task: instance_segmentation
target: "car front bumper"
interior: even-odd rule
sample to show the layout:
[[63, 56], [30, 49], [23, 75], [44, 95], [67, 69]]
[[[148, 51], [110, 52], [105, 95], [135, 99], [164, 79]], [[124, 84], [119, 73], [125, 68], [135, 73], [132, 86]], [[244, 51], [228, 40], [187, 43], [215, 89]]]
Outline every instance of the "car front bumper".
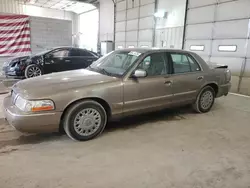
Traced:
[[19, 78], [24, 76], [24, 72], [22, 71], [18, 68], [11, 69], [11, 68], [7, 66], [8, 67], [3, 67], [2, 70], [2, 75], [8, 77]]
[[52, 112], [40, 113], [26, 114], [18, 109], [16, 106], [11, 103], [11, 97], [9, 96], [4, 99], [3, 104], [5, 117], [11, 126], [12, 126], [17, 130], [21, 132], [34, 133], [56, 132], [60, 131], [59, 130], [60, 119], [62, 114], [61, 112]]
[[231, 88], [231, 83], [226, 83], [228, 84], [221, 85], [219, 86], [217, 96], [215, 97], [227, 96]]

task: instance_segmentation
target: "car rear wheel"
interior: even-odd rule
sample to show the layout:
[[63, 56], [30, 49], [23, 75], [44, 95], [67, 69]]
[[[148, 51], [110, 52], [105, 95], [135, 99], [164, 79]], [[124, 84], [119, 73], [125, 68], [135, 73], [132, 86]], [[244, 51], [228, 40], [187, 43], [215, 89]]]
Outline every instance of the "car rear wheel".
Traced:
[[95, 101], [89, 100], [85, 101], [82, 101], [76, 104], [69, 108], [66, 113], [63, 119], [63, 126], [66, 133], [71, 139], [78, 141], [86, 141], [94, 138], [100, 134], [101, 134], [105, 127], [107, 123], [107, 114], [105, 110], [102, 105]]
[[199, 113], [204, 113], [209, 112], [212, 107], [214, 103], [215, 97], [215, 92], [213, 88], [209, 86], [207, 86], [203, 88], [199, 94], [197, 98], [195, 103], [193, 105], [194, 110]]
[[25, 70], [25, 77], [28, 78], [39, 76], [43, 75], [42, 74], [42, 69], [38, 66], [34, 64], [27, 66]]

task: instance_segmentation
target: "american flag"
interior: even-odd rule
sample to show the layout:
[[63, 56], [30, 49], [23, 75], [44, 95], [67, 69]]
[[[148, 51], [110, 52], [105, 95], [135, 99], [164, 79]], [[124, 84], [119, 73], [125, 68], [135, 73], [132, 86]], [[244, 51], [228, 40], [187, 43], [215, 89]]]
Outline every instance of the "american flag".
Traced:
[[24, 15], [0, 15], [0, 56], [13, 56], [28, 55], [31, 53], [30, 40], [30, 34], [29, 17]]

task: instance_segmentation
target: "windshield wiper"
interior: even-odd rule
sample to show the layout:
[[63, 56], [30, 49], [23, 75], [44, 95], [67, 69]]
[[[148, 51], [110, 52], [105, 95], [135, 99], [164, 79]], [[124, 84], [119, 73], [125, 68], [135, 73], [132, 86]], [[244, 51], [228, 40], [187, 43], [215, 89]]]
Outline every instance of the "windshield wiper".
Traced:
[[91, 67], [91, 65], [86, 68], [88, 68], [93, 71], [100, 72], [98, 73], [104, 74], [110, 76], [114, 75], [113, 74], [107, 71], [105, 70], [107, 69], [101, 68], [95, 68]]
[[97, 68], [97, 71], [103, 74], [110, 76], [112, 76], [112, 73], [111, 73], [107, 71], [103, 68]]

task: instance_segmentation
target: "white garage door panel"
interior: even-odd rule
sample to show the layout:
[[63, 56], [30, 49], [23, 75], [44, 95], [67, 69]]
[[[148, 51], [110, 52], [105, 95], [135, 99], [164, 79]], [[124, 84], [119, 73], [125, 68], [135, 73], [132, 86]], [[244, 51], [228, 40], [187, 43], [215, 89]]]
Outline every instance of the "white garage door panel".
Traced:
[[116, 25], [116, 32], [125, 31], [125, 21], [121, 22], [117, 22]]
[[125, 48], [125, 42], [116, 42], [115, 45], [115, 49], [121, 48], [119, 47]]
[[117, 12], [116, 15], [116, 21], [124, 21], [126, 18], [126, 11], [120, 11], [122, 12]]
[[139, 42], [138, 48], [139, 47], [146, 47], [151, 48], [152, 46], [152, 42]]
[[201, 58], [207, 63], [209, 61], [209, 57], [207, 56], [202, 56], [200, 55]]
[[190, 51], [190, 47], [193, 46], [204, 46], [204, 51], [193, 51], [196, 53], [202, 56], [209, 56], [209, 54], [211, 46], [211, 41], [209, 40], [187, 40], [185, 44], [185, 50], [186, 50]]
[[232, 1], [234, 0], [218, 0], [219, 3], [228, 2]]
[[126, 32], [126, 41], [137, 41], [138, 40], [137, 35], [138, 35], [138, 31], [128, 31], [130, 32]]
[[248, 33], [248, 21], [247, 19], [245, 20], [230, 21], [220, 22], [216, 22], [215, 24], [214, 37], [215, 39], [224, 38], [246, 38]]
[[250, 1], [248, 0], [241, 0], [237, 1], [231, 2], [219, 4], [218, 6], [216, 18], [217, 21], [223, 20], [238, 19], [242, 18], [246, 18], [250, 17], [250, 10], [249, 12], [250, 6]]
[[139, 41], [152, 41], [153, 31], [154, 30], [140, 30], [139, 33]]
[[138, 19], [134, 20], [131, 20], [127, 21], [127, 29], [126, 27], [127, 31], [135, 30], [138, 30]]
[[189, 2], [188, 7], [191, 8], [197, 7], [201, 6], [214, 4], [217, 3], [217, 0], [189, 0]]
[[139, 7], [127, 10], [127, 18], [128, 20], [135, 19], [139, 17], [138, 10], [139, 12], [139, 8], [137, 8]]
[[116, 7], [117, 5], [116, 9], [117, 11], [121, 11], [126, 10], [126, 1], [124, 1], [117, 3]]
[[135, 41], [133, 42], [126, 42], [126, 48], [136, 48], [137, 46], [137, 42]]
[[141, 0], [141, 5], [143, 5], [153, 3], [156, 1], [154, 0]]
[[211, 6], [203, 7], [195, 9], [191, 9], [188, 11], [187, 20], [187, 24], [192, 24], [208, 22], [212, 22], [214, 21], [214, 17], [215, 5], [213, 5]]
[[249, 77], [250, 77], [250, 59], [247, 59], [245, 69], [244, 76]]
[[140, 4], [140, 0], [134, 0], [134, 4], [132, 0], [128, 0], [127, 2], [127, 6], [129, 6], [126, 8], [130, 9], [131, 8], [138, 7]]
[[[245, 47], [246, 41], [243, 39], [229, 39], [225, 40], [213, 40], [212, 45], [212, 56], [219, 56], [226, 57], [224, 56], [231, 57], [244, 57], [245, 55], [246, 50]], [[235, 52], [228, 52], [222, 51], [224, 52], [218, 51], [218, 47], [221, 45], [236, 45], [237, 47], [237, 51]]]
[[249, 41], [245, 42], [248, 44], [247, 49], [247, 55], [246, 55], [249, 59], [250, 57], [250, 39], [247, 40]]
[[139, 29], [153, 29], [154, 27], [154, 17], [144, 17], [146, 18], [141, 18], [139, 24]]
[[210, 61], [214, 63], [223, 64], [228, 65], [229, 69], [231, 70], [234, 75], [239, 76], [240, 74], [241, 68], [244, 58], [234, 58], [218, 57], [211, 57], [211, 60]]
[[116, 40], [117, 42], [124, 41], [125, 41], [125, 32], [117, 32], [116, 35]]
[[140, 17], [152, 16], [154, 14], [155, 8], [155, 4], [147, 4], [149, 5], [141, 6], [140, 9]]
[[212, 33], [213, 25], [212, 23], [208, 23], [206, 24], [202, 24], [188, 25], [186, 28], [186, 39], [211, 39], [212, 37]]

